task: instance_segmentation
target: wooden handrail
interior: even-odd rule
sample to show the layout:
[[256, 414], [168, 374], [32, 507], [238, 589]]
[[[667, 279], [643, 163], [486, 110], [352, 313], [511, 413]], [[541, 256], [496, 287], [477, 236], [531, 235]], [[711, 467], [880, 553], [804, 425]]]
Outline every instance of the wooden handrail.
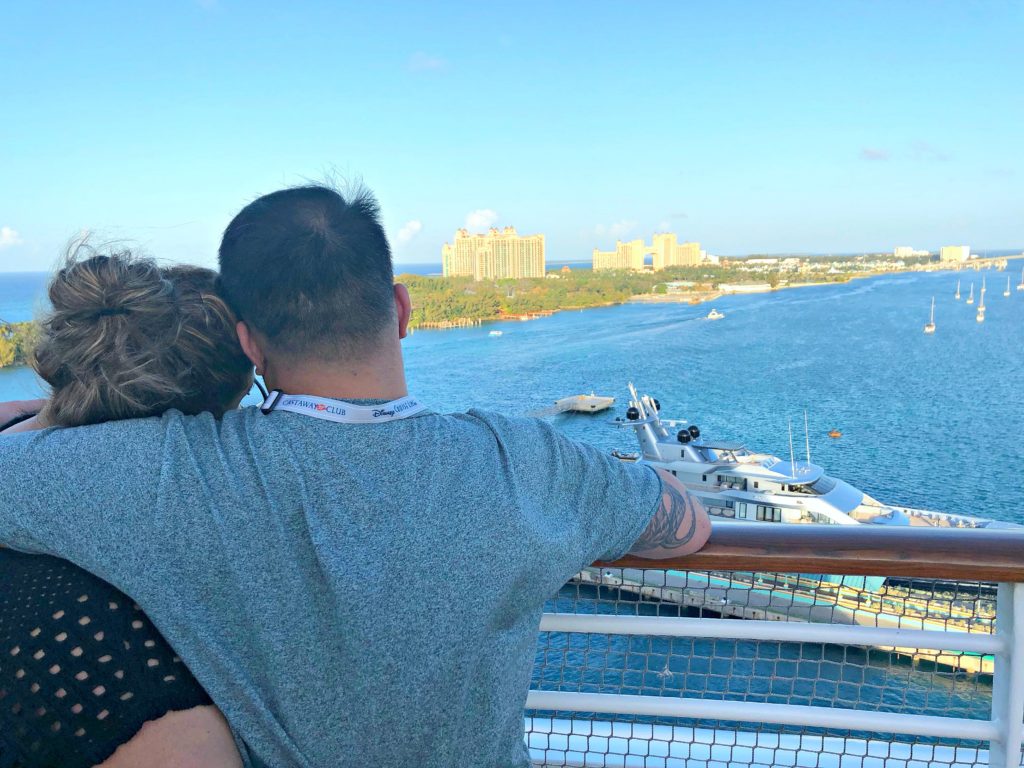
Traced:
[[666, 560], [651, 560], [629, 555], [614, 562], [595, 564], [608, 567], [709, 571], [741, 571], [934, 578], [938, 579], [1024, 582], [1024, 529], [955, 529], [872, 525], [864, 524], [855, 526], [721, 522], [715, 521], [709, 543], [697, 554]]

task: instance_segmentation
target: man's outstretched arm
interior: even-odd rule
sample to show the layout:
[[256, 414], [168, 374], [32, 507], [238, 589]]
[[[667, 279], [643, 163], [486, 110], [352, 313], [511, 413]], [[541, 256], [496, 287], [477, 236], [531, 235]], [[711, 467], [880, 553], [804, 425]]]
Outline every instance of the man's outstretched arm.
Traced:
[[662, 559], [695, 553], [703, 547], [711, 534], [711, 526], [707, 513], [698, 499], [689, 493], [683, 484], [668, 471], [658, 470], [664, 488], [658, 509], [643, 533], [630, 549], [630, 554], [649, 559]]

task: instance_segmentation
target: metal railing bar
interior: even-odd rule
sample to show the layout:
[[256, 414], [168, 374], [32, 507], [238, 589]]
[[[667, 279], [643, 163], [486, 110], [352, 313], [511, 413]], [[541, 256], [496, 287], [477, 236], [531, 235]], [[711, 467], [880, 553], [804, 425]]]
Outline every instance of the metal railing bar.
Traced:
[[876, 627], [853, 625], [735, 619], [708, 619], [684, 617], [658, 617], [623, 615], [545, 613], [541, 618], [540, 631], [577, 633], [758, 640], [785, 642], [808, 642], [863, 646], [877, 646], [957, 651], [987, 654], [1002, 653], [1007, 647], [1006, 636], [990, 634]]
[[795, 525], [715, 520], [709, 542], [699, 553], [679, 558], [652, 560], [629, 555], [612, 563], [596, 563], [601, 567], [706, 571], [736, 571], [891, 576], [1006, 582], [1024, 582], [1024, 529], [951, 529], [870, 525]]
[[1024, 637], [1024, 584], [1000, 584], [998, 588], [997, 603], [996, 635], [1005, 639], [1008, 647], [1007, 651], [996, 656], [993, 682], [992, 703], [992, 719], [999, 728], [1000, 735], [990, 746], [990, 768], [1006, 768], [1020, 765], [1022, 736], [1022, 722], [1024, 718], [1024, 650], [1020, 647]]
[[589, 712], [607, 714], [654, 716], [752, 723], [762, 723], [936, 737], [997, 741], [1000, 736], [999, 725], [988, 720], [982, 720], [810, 706], [655, 696], [606, 694], [531, 690], [526, 701], [526, 709], [559, 712]]

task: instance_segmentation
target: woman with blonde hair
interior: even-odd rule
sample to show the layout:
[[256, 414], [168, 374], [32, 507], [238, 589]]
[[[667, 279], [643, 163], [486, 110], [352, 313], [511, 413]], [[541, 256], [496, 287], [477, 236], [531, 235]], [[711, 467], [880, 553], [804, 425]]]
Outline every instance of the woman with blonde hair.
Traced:
[[[242, 765], [224, 717], [137, 604], [108, 583], [61, 559], [0, 549], [0, 768], [83, 767], [123, 768], [140, 765], [177, 768]], [[52, 310], [43, 318], [32, 365], [51, 390], [39, 414], [0, 427], [0, 433], [55, 427], [76, 427], [120, 419], [158, 417], [171, 408], [190, 414], [209, 412], [218, 418], [239, 403], [253, 383], [252, 366], [238, 345], [234, 315], [217, 292], [215, 272], [193, 266], [162, 267], [125, 249], [99, 251], [79, 241], [47, 287]]]

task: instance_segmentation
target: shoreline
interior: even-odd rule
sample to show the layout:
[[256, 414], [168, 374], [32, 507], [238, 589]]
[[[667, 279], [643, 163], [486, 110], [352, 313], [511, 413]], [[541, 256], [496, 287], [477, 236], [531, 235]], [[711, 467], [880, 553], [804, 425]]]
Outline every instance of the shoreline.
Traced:
[[854, 280], [875, 278], [880, 276], [918, 273], [976, 271], [992, 269], [1005, 270], [1014, 257], [1001, 256], [948, 266], [937, 263], [929, 268], [901, 269], [849, 274], [841, 280], [814, 282], [804, 282], [781, 285], [765, 290], [731, 291], [708, 291], [674, 294], [635, 294], [622, 301], [614, 301], [582, 306], [568, 306], [550, 310], [540, 310], [517, 314], [480, 318], [457, 318], [451, 321], [441, 321], [419, 325], [409, 330], [446, 330], [479, 326], [489, 323], [532, 320], [553, 315], [563, 311], [590, 309], [636, 303], [677, 303], [695, 306], [726, 297], [771, 293], [792, 289], [848, 284]]
[[532, 320], [550, 316], [565, 311], [594, 309], [615, 306], [622, 306], [633, 303], [677, 303], [695, 306], [713, 301], [726, 296], [737, 296], [770, 293], [787, 289], [829, 285], [842, 285], [854, 279], [872, 277], [888, 274], [899, 274], [892, 272], [879, 272], [861, 275], [852, 275], [843, 280], [814, 283], [803, 283], [781, 286], [767, 290], [730, 292], [716, 291], [705, 291], [675, 294], [635, 294], [622, 301], [613, 301], [597, 304], [568, 306], [550, 310], [539, 310], [521, 313], [483, 318], [458, 318], [448, 321], [437, 321], [410, 327], [410, 331], [429, 330], [448, 330], [481, 326], [486, 323], [495, 323]]

